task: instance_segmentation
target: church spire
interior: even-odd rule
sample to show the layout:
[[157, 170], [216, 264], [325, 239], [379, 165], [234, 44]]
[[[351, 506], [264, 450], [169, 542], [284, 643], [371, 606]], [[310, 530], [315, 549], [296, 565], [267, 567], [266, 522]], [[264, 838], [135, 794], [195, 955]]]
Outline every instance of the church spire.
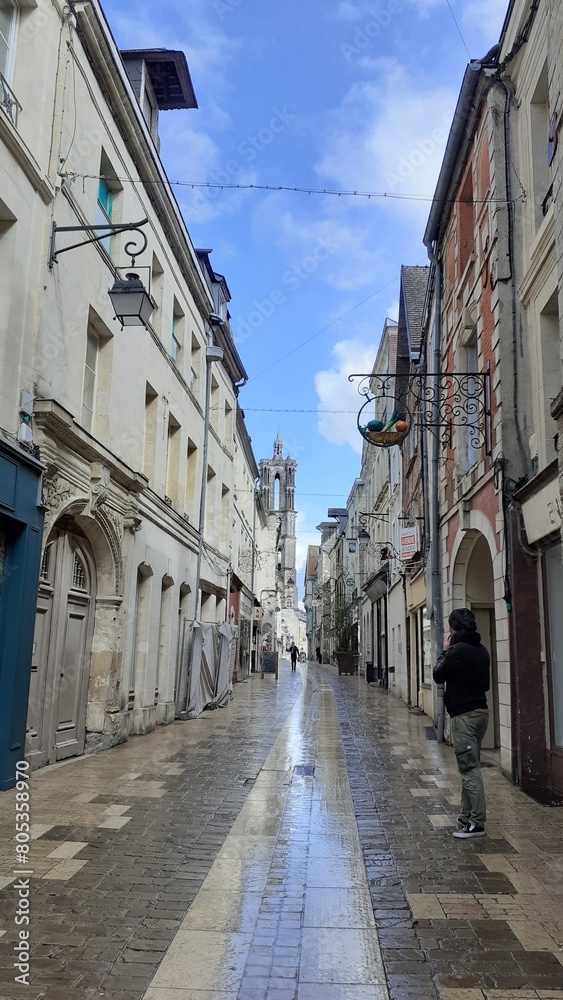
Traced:
[[278, 457], [283, 458], [283, 444], [282, 440], [280, 436], [280, 430], [278, 426], [277, 436], [274, 443], [274, 449], [273, 456], [274, 458]]

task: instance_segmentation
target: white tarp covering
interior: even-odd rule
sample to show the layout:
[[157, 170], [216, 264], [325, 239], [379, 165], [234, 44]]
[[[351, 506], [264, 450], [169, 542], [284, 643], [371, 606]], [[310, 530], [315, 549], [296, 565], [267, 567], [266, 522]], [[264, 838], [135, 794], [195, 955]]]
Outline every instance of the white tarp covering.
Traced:
[[222, 707], [227, 704], [232, 695], [232, 680], [238, 628], [227, 623], [217, 624], [195, 622], [192, 627], [192, 635], [187, 706], [188, 715], [197, 718], [206, 707]]

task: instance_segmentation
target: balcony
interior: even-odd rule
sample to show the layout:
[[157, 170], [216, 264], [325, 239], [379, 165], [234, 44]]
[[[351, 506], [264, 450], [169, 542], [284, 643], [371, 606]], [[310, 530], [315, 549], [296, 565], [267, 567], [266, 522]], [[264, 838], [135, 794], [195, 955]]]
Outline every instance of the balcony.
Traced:
[[22, 111], [22, 107], [5, 79], [0, 72], [0, 105], [7, 116], [17, 129], [19, 113]]

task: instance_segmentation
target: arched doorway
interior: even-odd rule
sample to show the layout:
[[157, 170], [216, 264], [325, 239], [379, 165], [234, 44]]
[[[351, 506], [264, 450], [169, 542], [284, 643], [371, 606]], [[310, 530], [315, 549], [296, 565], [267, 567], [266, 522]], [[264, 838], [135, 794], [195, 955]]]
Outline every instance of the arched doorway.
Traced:
[[95, 563], [91, 547], [85, 535], [71, 518], [59, 520], [50, 534], [44, 552], [41, 567], [32, 664], [28, 722], [32, 768], [83, 753], [85, 741], [86, 707], [88, 693], [96, 585]]
[[[464, 604], [472, 610], [476, 617], [478, 630], [481, 636], [481, 640], [488, 650], [491, 658], [490, 677], [490, 687], [487, 697], [490, 713], [490, 719], [483, 745], [485, 749], [493, 749], [500, 746], [500, 736], [498, 706], [498, 687], [497, 642], [495, 613], [493, 565], [488, 542], [482, 533], [475, 532], [472, 538], [473, 544], [469, 551], [465, 568], [464, 591], [465, 595]], [[458, 559], [462, 556], [460, 551]]]

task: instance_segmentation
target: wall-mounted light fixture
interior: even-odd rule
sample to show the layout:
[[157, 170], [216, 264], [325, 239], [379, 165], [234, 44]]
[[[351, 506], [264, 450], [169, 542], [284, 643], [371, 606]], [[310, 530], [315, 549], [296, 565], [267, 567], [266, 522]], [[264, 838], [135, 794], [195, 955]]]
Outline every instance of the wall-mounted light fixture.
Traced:
[[[126, 232], [138, 233], [142, 241], [139, 246], [136, 240], [129, 241], [124, 248], [125, 254], [131, 257], [131, 268], [135, 267], [135, 260], [147, 247], [147, 235], [139, 228], [149, 223], [146, 217], [142, 221], [126, 224], [93, 224], [77, 226], [57, 226], [56, 222], [52, 222], [48, 264], [50, 270], [57, 263], [59, 255], [82, 246], [99, 242], [108, 236]], [[132, 270], [123, 278], [117, 278], [108, 293], [116, 316], [122, 326], [145, 325], [154, 309], [155, 305], [149, 293], [145, 288], [137, 273]], [[64, 247], [56, 248], [57, 234], [65, 232], [81, 232], [90, 234], [88, 238]]]

